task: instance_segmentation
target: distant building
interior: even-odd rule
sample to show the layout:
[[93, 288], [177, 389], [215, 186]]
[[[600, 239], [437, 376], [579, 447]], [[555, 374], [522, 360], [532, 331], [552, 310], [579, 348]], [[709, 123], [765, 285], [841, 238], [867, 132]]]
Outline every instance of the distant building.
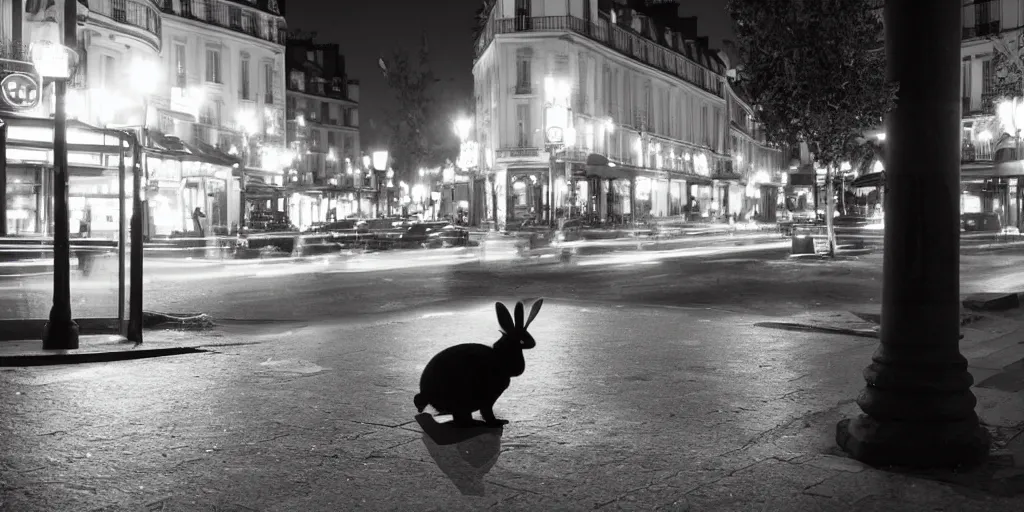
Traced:
[[[162, 0], [163, 26], [161, 61], [167, 78], [151, 109], [150, 126], [160, 134], [171, 135], [201, 151], [212, 153], [211, 164], [220, 157], [219, 165], [200, 166], [198, 170], [190, 170], [174, 156], [164, 159], [165, 164], [150, 173], [150, 182], [160, 190], [152, 200], [154, 232], [159, 235], [191, 226], [193, 208], [201, 208], [210, 227], [206, 232], [227, 234], [242, 225], [252, 229], [263, 229], [282, 213], [282, 191], [289, 162], [285, 152], [284, 123], [284, 49], [286, 25], [276, 0]], [[239, 168], [233, 168], [232, 158], [238, 160]], [[174, 142], [167, 142], [167, 149], [173, 149]]]
[[776, 204], [761, 207], [762, 187], [777, 189], [782, 179], [783, 153], [767, 146], [749, 116], [750, 107], [732, 91], [726, 76], [727, 66], [697, 33], [695, 18], [679, 18], [677, 2], [652, 2], [637, 11], [622, 3], [593, 0], [498, 0], [491, 5], [476, 46], [475, 77], [477, 141], [484, 157], [480, 161], [488, 175], [486, 216], [496, 211], [498, 225], [513, 226], [532, 220], [549, 223], [553, 212], [556, 218], [579, 217], [612, 224], [675, 214], [703, 220], [761, 216], [774, 219]]
[[1024, 90], [1023, 82], [1024, 58], [1024, 0], [982, 0], [963, 6], [962, 80], [962, 118], [961, 177], [962, 181], [961, 210], [965, 213], [997, 213], [1004, 226], [1022, 227], [1024, 200], [1024, 168], [1021, 164], [1019, 131], [1024, 127]]
[[370, 182], [362, 172], [359, 132], [359, 82], [347, 76], [344, 58], [337, 44], [316, 43], [311, 35], [292, 34], [287, 43], [287, 145], [299, 156], [289, 184], [296, 192], [289, 209], [293, 223], [302, 228], [334, 218], [340, 219], [355, 215], [368, 216], [372, 214], [374, 199]]

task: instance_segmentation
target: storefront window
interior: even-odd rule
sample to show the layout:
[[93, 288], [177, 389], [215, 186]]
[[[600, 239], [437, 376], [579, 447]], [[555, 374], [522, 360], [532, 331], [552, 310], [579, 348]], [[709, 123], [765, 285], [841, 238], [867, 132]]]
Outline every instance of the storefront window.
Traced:
[[982, 205], [981, 196], [965, 194], [961, 196], [961, 213], [982, 213]]
[[7, 232], [11, 235], [34, 234], [41, 234], [41, 227], [45, 225], [44, 218], [45, 213], [40, 211], [38, 190], [41, 186], [39, 171], [32, 169], [20, 169], [8, 168], [8, 178], [6, 186], [7, 203], [5, 206], [7, 210]]

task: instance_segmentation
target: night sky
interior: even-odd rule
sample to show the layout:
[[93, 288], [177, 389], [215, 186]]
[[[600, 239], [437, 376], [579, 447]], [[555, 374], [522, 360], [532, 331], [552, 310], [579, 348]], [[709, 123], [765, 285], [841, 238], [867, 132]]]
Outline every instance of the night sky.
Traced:
[[[426, 35], [431, 53], [431, 62], [437, 76], [467, 96], [472, 96], [472, 76], [471, 71], [473, 55], [471, 35], [474, 14], [482, 0], [288, 0], [286, 14], [289, 28], [316, 32], [319, 41], [339, 43], [345, 55], [349, 76], [361, 81], [361, 97], [360, 118], [365, 148], [375, 136], [368, 128], [371, 120], [383, 118], [388, 95], [383, 77], [377, 65], [379, 56], [390, 56], [394, 48], [417, 48], [422, 33]], [[725, 0], [681, 0], [683, 15], [697, 15], [701, 34], [710, 36], [712, 47], [720, 47], [721, 40], [729, 37], [731, 21], [724, 9]]]

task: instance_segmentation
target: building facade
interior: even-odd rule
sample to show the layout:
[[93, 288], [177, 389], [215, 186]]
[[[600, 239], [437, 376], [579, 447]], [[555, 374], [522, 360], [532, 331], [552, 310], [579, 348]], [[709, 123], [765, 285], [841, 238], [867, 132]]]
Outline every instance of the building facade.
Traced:
[[[152, 234], [159, 236], [179, 231], [195, 232], [193, 214], [197, 208], [206, 215], [200, 219], [204, 234], [230, 234], [242, 226], [257, 230], [284, 223], [287, 199], [284, 187], [291, 162], [285, 146], [285, 92], [284, 56], [286, 24], [276, 0], [162, 0], [163, 40], [160, 71], [166, 78], [154, 97], [148, 116], [150, 130], [164, 137], [151, 138], [152, 153], [162, 153], [163, 158], [150, 158], [149, 180]], [[191, 154], [203, 153], [198, 166], [176, 154], [181, 149]]]
[[[79, 2], [76, 53], [78, 57], [67, 95], [68, 129], [69, 196], [70, 224], [73, 237], [95, 236], [116, 239], [119, 231], [119, 158], [121, 151], [119, 140], [103, 132], [102, 128], [116, 124], [141, 123], [144, 99], [131, 87], [130, 65], [137, 62], [155, 62], [162, 48], [162, 15], [153, 3], [136, 0], [127, 0], [117, 3], [101, 0], [87, 7]], [[62, 43], [64, 1], [49, 3], [2, 0], [0, 6], [0, 69], [4, 79], [12, 75], [30, 76], [35, 85], [34, 102], [15, 105], [5, 97], [0, 113], [4, 126], [4, 165], [0, 177], [0, 235], [50, 235], [53, 221], [53, 114], [55, 107], [52, 84], [44, 84], [30, 60], [30, 43]]]
[[990, 0], [973, 2], [963, 6], [962, 80], [962, 196], [961, 208], [963, 213], [996, 213], [1004, 225], [1021, 227], [1024, 185], [1021, 181], [1024, 176], [1020, 153], [1020, 131], [1024, 126], [1024, 39], [1024, 0]]
[[359, 82], [347, 76], [344, 58], [337, 44], [318, 44], [312, 37], [295, 34], [289, 38], [287, 46], [286, 134], [288, 147], [297, 154], [296, 171], [292, 184], [295, 191], [290, 213], [293, 222], [301, 229], [317, 223], [354, 216], [370, 216], [375, 200], [370, 181], [362, 170], [359, 134]]
[[751, 121], [733, 123], [735, 109], [750, 110], [731, 89], [726, 76], [726, 65], [697, 37], [695, 19], [679, 19], [675, 2], [655, 2], [643, 13], [618, 4], [601, 11], [597, 0], [498, 0], [493, 6], [477, 43], [477, 58], [474, 66], [477, 139], [489, 177], [488, 209], [504, 227], [533, 222], [550, 222], [552, 213], [558, 218], [573, 217], [614, 224], [655, 217], [682, 215], [702, 220], [753, 216], [760, 197], [760, 186], [747, 187], [758, 178], [766, 187], [781, 181], [782, 154], [757, 140]]
[[[94, 0], [78, 4], [78, 68], [68, 87], [67, 110], [80, 128], [69, 134], [69, 143], [80, 137], [84, 147], [103, 151], [93, 155], [70, 154], [72, 226], [86, 226], [80, 236], [106, 236], [119, 221], [108, 213], [116, 200], [118, 143], [100, 134], [103, 129], [134, 130], [144, 145], [143, 169], [146, 187], [146, 235], [150, 238], [228, 235], [246, 224], [254, 203], [263, 202], [282, 212], [281, 190], [290, 161], [284, 142], [284, 19], [275, 0]], [[60, 23], [51, 19], [39, 2], [3, 1], [3, 48], [21, 48], [44, 37], [58, 39]], [[32, 189], [41, 198], [51, 189], [46, 181], [52, 169], [52, 155], [36, 160], [19, 158], [23, 131], [8, 132], [7, 162], [34, 169], [35, 181], [8, 171], [7, 182], [16, 181], [11, 196]], [[8, 207], [8, 233], [45, 233], [50, 222], [44, 206], [31, 210], [32, 200], [21, 200]], [[39, 107], [17, 112], [17, 118], [45, 120], [52, 118], [53, 87], [46, 87]], [[52, 141], [52, 128], [48, 135], [35, 134], [30, 142]], [[251, 194], [251, 181], [265, 186]], [[62, 0], [52, 10], [62, 12]], [[12, 120], [11, 126], [30, 121]]]

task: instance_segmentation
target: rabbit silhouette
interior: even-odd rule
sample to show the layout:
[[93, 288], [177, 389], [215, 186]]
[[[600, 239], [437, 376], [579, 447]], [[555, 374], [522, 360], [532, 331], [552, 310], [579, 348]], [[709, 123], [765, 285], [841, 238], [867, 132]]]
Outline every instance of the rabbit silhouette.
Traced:
[[532, 304], [529, 317], [524, 320], [524, 304], [518, 301], [515, 307], [515, 320], [504, 304], [497, 302], [495, 306], [502, 336], [490, 347], [483, 344], [461, 344], [444, 349], [433, 357], [424, 368], [420, 381], [420, 393], [414, 396], [414, 403], [420, 413], [430, 404], [440, 414], [452, 414], [454, 427], [473, 427], [479, 424], [472, 419], [472, 413], [479, 410], [487, 426], [497, 426], [508, 424], [507, 420], [497, 419], [493, 412], [493, 405], [509, 386], [511, 378], [522, 375], [525, 370], [524, 349], [533, 349], [536, 344], [534, 338], [527, 332], [527, 328], [537, 316], [543, 303], [542, 298]]

